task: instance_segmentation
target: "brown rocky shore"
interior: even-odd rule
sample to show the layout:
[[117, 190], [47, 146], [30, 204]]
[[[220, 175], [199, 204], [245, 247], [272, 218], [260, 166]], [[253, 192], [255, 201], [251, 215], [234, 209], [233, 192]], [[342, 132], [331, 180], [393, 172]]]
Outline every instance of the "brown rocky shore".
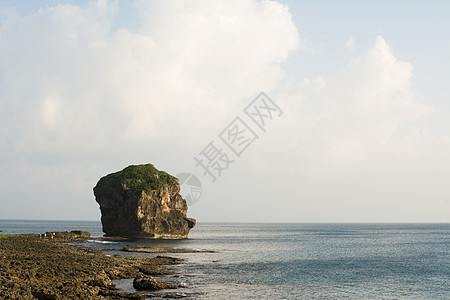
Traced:
[[161, 282], [156, 281], [151, 275], [170, 274], [171, 270], [161, 266], [180, 263], [180, 259], [162, 256], [152, 258], [138, 257], [111, 256], [105, 255], [99, 250], [70, 245], [64, 243], [82, 240], [89, 236], [88, 233], [78, 232], [49, 234], [45, 237], [37, 235], [0, 235], [0, 299], [142, 299], [155, 296], [155, 294], [123, 293], [117, 290], [111, 281], [115, 279], [128, 279], [133, 278], [136, 289], [159, 290], [157, 289], [178, 288], [176, 284]]

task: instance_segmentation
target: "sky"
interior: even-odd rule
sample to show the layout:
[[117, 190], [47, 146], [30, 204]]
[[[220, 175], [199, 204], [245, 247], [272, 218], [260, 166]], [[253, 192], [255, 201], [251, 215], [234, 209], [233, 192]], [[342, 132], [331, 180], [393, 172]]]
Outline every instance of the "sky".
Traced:
[[[450, 222], [450, 1], [258, 1], [254, 0], [224, 1], [24, 1], [0, 0], [0, 219], [100, 220], [100, 212], [92, 190], [101, 177], [132, 164], [150, 163], [173, 175], [187, 173], [196, 176], [201, 184], [201, 197], [189, 206], [188, 215], [202, 222]], [[183, 185], [183, 195], [190, 191]]]

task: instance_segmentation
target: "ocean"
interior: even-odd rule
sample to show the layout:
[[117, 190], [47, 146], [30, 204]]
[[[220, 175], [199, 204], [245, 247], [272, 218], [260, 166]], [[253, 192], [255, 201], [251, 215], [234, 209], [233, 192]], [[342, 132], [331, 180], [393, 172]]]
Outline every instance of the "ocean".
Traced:
[[[200, 223], [189, 234], [189, 239], [179, 240], [134, 240], [117, 242], [93, 240], [86, 241], [85, 246], [107, 249], [109, 254], [141, 256], [152, 256], [157, 254], [126, 253], [119, 250], [126, 244], [132, 243], [168, 247], [213, 250], [218, 253], [178, 253], [169, 255], [185, 259], [184, 263], [174, 267], [179, 273], [156, 279], [181, 283], [186, 287], [166, 293], [182, 295], [189, 299], [450, 299], [450, 224], [266, 224]], [[89, 231], [95, 236], [102, 236], [101, 222], [0, 220], [0, 230], [4, 233], [29, 233], [33, 232], [82, 230]], [[115, 281], [117, 287], [125, 291], [134, 291], [131, 280]]]

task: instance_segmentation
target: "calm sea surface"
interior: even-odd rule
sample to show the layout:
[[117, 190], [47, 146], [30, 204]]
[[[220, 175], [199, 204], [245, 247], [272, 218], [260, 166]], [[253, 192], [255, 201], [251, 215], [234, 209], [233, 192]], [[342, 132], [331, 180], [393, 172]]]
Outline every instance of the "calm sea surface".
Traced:
[[[186, 259], [185, 263], [176, 267], [180, 275], [157, 278], [182, 283], [187, 287], [167, 292], [186, 295], [188, 299], [450, 299], [450, 224], [232, 224], [200, 223], [191, 231], [189, 240], [132, 240], [124, 242], [89, 241], [84, 244], [92, 247], [109, 249], [110, 254], [145, 256], [153, 254], [126, 253], [119, 251], [124, 245], [132, 243], [171, 247], [214, 250], [219, 253], [169, 254]], [[28, 233], [33, 232], [82, 230], [89, 231], [95, 236], [102, 236], [100, 222], [34, 221], [0, 220], [0, 230], [4, 233]], [[124, 290], [133, 291], [131, 280], [116, 281], [117, 286]]]

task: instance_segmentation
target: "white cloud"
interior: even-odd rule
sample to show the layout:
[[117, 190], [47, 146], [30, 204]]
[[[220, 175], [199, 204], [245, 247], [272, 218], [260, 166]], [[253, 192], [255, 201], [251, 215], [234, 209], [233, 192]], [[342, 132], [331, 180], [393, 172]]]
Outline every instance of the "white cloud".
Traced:
[[448, 184], [450, 164], [450, 144], [422, 128], [422, 124], [433, 116], [434, 110], [417, 99], [412, 86], [413, 66], [398, 59], [384, 39], [380, 35], [364, 56], [354, 60], [343, 69], [331, 75], [290, 85], [276, 99], [285, 112], [270, 140], [261, 139], [255, 160], [271, 162], [270, 174], [284, 174], [284, 176], [266, 179], [255, 174], [245, 174], [246, 178], [253, 178], [262, 187], [269, 186], [286, 187], [287, 192], [282, 193], [278, 187], [276, 195], [266, 190], [266, 197], [273, 199], [288, 199], [289, 211], [273, 209], [273, 216], [278, 215], [278, 220], [327, 221], [386, 222], [449, 221], [447, 213], [450, 209]]
[[[277, 86], [283, 78], [283, 71], [280, 65], [301, 43], [287, 8], [278, 2], [247, 0], [243, 1], [169, 1], [138, 2], [141, 24], [136, 32], [123, 28], [111, 33], [111, 24], [121, 9], [117, 4], [104, 1], [91, 2], [85, 8], [74, 5], [58, 5], [21, 16], [12, 10], [3, 10], [0, 27], [0, 138], [2, 151], [0, 161], [27, 161], [20, 174], [4, 164], [1, 180], [4, 187], [13, 180], [25, 180], [26, 184], [39, 186], [42, 193], [66, 182], [81, 182], [75, 173], [65, 171], [73, 161], [79, 161], [80, 165], [94, 163], [103, 168], [120, 163], [135, 163], [142, 159], [156, 163], [154, 159], [163, 156], [166, 161], [177, 160], [166, 156], [170, 147], [191, 149], [210, 136], [210, 132], [239, 107], [241, 99], [253, 96], [262, 89], [268, 90]], [[89, 195], [98, 175], [94, 174], [83, 196]], [[45, 181], [33, 179], [41, 172], [50, 176]], [[62, 162], [55, 168], [53, 160]], [[71, 200], [81, 195], [72, 193]]]
[[[163, 1], [141, 2], [142, 26], [138, 33], [122, 29], [109, 35], [109, 26], [118, 8], [103, 2], [83, 8], [69, 5], [59, 5], [28, 16], [7, 18], [3, 23], [0, 37], [2, 57], [7, 58], [0, 62], [3, 78], [2, 102], [15, 110], [13, 124], [7, 124], [16, 128], [15, 135], [24, 149], [31, 146], [48, 152], [47, 140], [40, 135], [48, 125], [50, 114], [55, 128], [60, 134], [59, 146], [69, 149], [88, 137], [115, 139], [137, 140], [158, 138], [170, 131], [186, 128], [181, 122], [210, 119], [203, 111], [220, 113], [229, 102], [253, 95], [262, 88], [269, 89], [275, 87], [282, 77], [282, 71], [278, 64], [287, 58], [288, 54], [299, 45], [298, 35], [287, 8], [275, 2], [237, 1], [194, 2], [178, 1], [174, 4]], [[44, 106], [45, 118], [34, 118], [39, 106]], [[56, 116], [62, 123], [56, 125]], [[113, 126], [115, 135], [109, 135]], [[68, 141], [62, 137], [71, 135]]]
[[351, 162], [370, 157], [390, 143], [395, 143], [404, 136], [410, 136], [412, 128], [411, 124], [421, 118], [432, 114], [433, 108], [418, 102], [415, 98], [411, 83], [413, 68], [410, 63], [399, 61], [393, 54], [390, 48], [380, 35], [370, 50], [362, 57], [351, 62], [348, 67], [326, 78], [319, 78], [315, 80], [306, 80], [296, 86], [292, 86], [285, 96], [286, 106], [290, 106], [295, 109], [287, 112], [292, 114], [292, 121], [311, 122], [307, 127], [315, 132], [316, 142], [321, 143], [327, 143], [327, 145], [316, 145], [327, 156], [315, 157], [321, 160], [326, 159], [338, 164]]

